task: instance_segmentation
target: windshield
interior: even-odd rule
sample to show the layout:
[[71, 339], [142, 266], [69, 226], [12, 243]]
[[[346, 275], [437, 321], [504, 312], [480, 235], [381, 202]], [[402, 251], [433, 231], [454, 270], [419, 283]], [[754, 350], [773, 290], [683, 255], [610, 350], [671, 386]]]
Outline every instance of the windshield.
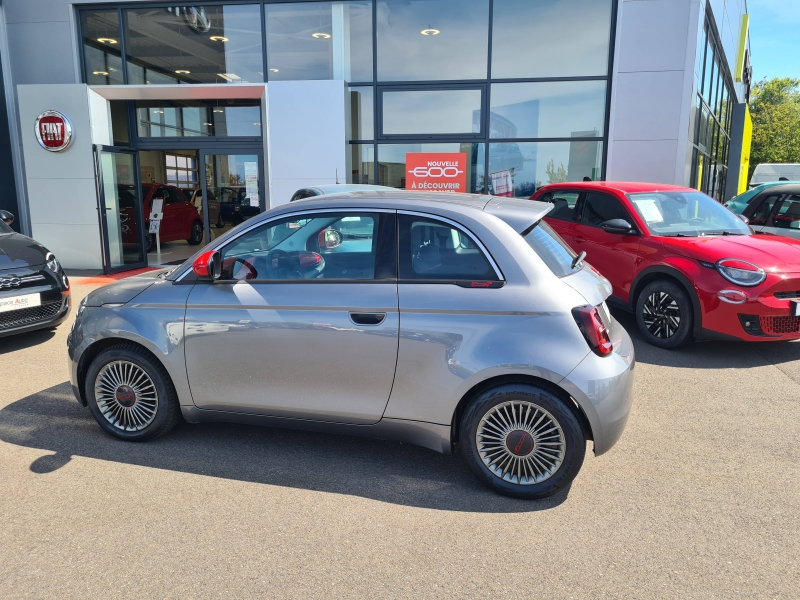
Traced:
[[668, 236], [741, 235], [747, 235], [752, 232], [747, 225], [730, 211], [714, 200], [700, 192], [652, 192], [631, 194], [628, 196], [636, 210], [647, 225], [653, 235]]
[[540, 256], [543, 261], [557, 277], [563, 277], [578, 271], [582, 268], [582, 263], [572, 266], [577, 255], [547, 223], [541, 221], [523, 236], [525, 240], [534, 251]]

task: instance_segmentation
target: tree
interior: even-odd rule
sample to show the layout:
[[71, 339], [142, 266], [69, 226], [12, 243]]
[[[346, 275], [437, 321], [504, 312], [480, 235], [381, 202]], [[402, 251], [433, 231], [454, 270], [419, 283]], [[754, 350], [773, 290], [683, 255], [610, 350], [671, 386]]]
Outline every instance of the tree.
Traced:
[[776, 78], [769, 80], [761, 80], [753, 88], [751, 96], [750, 109], [753, 122], [753, 134], [748, 181], [756, 166], [761, 163], [800, 163], [800, 79], [784, 78]]
[[548, 177], [548, 183], [558, 183], [567, 181], [567, 171], [564, 167], [562, 162], [556, 170], [553, 159], [550, 159], [546, 166], [546, 173]]

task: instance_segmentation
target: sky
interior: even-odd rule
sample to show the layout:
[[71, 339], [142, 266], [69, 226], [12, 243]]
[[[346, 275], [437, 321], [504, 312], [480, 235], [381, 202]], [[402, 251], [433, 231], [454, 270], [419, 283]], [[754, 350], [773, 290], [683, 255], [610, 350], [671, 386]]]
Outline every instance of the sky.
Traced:
[[764, 78], [785, 77], [792, 77], [800, 79], [800, 0], [748, 0], [747, 4], [750, 17], [750, 46], [754, 80], [759, 81]]

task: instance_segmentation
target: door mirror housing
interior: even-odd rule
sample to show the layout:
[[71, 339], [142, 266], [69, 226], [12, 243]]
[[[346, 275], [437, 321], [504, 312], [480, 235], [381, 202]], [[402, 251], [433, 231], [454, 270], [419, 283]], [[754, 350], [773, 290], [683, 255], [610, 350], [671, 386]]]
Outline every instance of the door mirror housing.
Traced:
[[749, 225], [750, 222], [748, 218], [742, 214], [738, 213], [733, 213], [741, 219], [744, 223]]
[[14, 222], [14, 216], [13, 214], [9, 212], [4, 210], [0, 210], [0, 220], [2, 220], [5, 224], [10, 225]]
[[618, 219], [611, 219], [601, 224], [602, 229], [608, 233], [617, 234], [635, 234], [637, 233], [629, 222], [623, 219], [616, 218]]
[[216, 281], [221, 277], [221, 256], [219, 251], [213, 250], [203, 253], [194, 260], [192, 267], [194, 272], [198, 277], [207, 278]]

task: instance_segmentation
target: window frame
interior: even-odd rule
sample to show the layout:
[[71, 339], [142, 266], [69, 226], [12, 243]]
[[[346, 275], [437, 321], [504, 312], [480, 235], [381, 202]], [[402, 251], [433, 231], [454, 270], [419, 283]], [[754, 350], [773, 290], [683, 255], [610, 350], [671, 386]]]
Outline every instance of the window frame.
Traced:
[[[486, 247], [475, 234], [463, 225], [445, 217], [422, 212], [403, 210], [397, 210], [397, 268], [398, 284], [435, 284], [454, 285], [471, 288], [499, 288], [504, 286], [506, 282], [502, 272], [494, 258]], [[400, 216], [419, 217], [438, 222], [456, 230], [470, 238], [495, 272], [495, 279], [457, 278], [446, 279], [406, 278], [402, 277], [403, 264], [402, 249], [408, 233], [403, 230]]]

